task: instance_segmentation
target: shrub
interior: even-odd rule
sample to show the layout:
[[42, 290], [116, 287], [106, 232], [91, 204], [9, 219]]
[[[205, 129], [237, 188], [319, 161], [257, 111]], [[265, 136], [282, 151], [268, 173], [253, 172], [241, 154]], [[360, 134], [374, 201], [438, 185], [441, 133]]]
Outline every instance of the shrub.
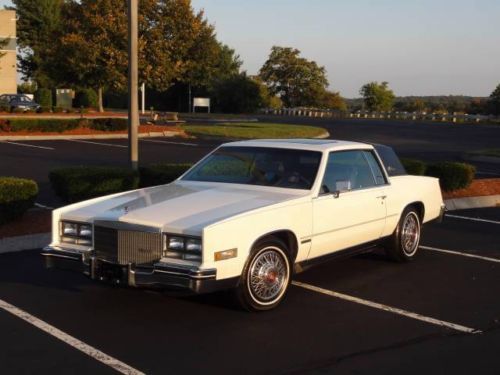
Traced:
[[127, 119], [117, 118], [96, 118], [98, 119], [93, 119], [89, 125], [91, 129], [103, 131], [114, 131], [127, 130], [128, 125]]
[[65, 110], [61, 107], [53, 107], [52, 110], [53, 113], [61, 113]]
[[50, 89], [41, 88], [36, 91], [34, 96], [35, 102], [37, 102], [40, 106], [45, 107], [52, 107], [53, 103], [52, 102], [52, 93]]
[[0, 119], [0, 132], [9, 132], [11, 131], [11, 127], [9, 121], [4, 119]]
[[38, 194], [38, 187], [35, 181], [11, 177], [0, 177], [0, 224], [13, 220], [23, 215], [28, 209], [32, 207]]
[[51, 107], [43, 106], [42, 106], [37, 109], [38, 114], [39, 113], [50, 113], [52, 112], [52, 108]]
[[105, 167], [69, 167], [51, 171], [49, 177], [52, 187], [56, 194], [62, 199], [67, 202], [75, 202], [101, 196], [129, 190], [136, 189], [139, 184], [139, 180], [137, 172], [125, 168]]
[[45, 132], [62, 132], [74, 129], [79, 127], [79, 119], [22, 119], [10, 119], [9, 122], [12, 131], [22, 131]]
[[23, 113], [27, 110], [20, 108], [16, 107], [12, 107], [11, 109], [11, 113]]
[[140, 175], [140, 187], [146, 187], [165, 184], [172, 182], [180, 176], [192, 166], [191, 164], [156, 164], [146, 167], [141, 167], [139, 171]]
[[89, 89], [84, 89], [76, 91], [75, 97], [73, 102], [73, 106], [78, 108], [82, 107], [86, 108], [93, 107], [97, 107], [98, 103], [98, 96], [94, 89], [88, 88]]
[[9, 106], [4, 104], [0, 104], [0, 112], [10, 112], [10, 108]]
[[401, 161], [404, 167], [408, 174], [413, 175], [424, 175], [426, 171], [427, 166], [426, 165], [423, 161], [415, 159], [412, 159], [402, 158]]
[[474, 166], [465, 163], [451, 162], [442, 162], [428, 165], [426, 175], [439, 178], [442, 190], [447, 191], [451, 191], [468, 187], [474, 178], [476, 170]]

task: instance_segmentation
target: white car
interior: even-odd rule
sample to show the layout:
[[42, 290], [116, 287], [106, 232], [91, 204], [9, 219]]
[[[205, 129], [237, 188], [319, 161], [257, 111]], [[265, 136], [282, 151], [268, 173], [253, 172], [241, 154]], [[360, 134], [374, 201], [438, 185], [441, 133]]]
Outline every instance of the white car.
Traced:
[[438, 178], [407, 175], [392, 149], [386, 146], [331, 140], [292, 139], [243, 141], [223, 144], [170, 184], [106, 196], [60, 208], [53, 212], [52, 243], [43, 250], [47, 266], [79, 270], [94, 279], [132, 286], [185, 288], [198, 294], [232, 287], [242, 306], [249, 310], [267, 310], [275, 307], [283, 300], [294, 273], [302, 271], [312, 264], [334, 257], [368, 251], [382, 243], [390, 257], [398, 261], [411, 261], [418, 252], [422, 224], [443, 217], [444, 209]]

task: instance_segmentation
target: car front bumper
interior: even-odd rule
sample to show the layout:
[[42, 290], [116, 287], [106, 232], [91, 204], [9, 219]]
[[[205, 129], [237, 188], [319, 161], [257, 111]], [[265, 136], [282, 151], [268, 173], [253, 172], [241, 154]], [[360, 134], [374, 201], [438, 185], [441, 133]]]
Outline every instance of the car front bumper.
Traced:
[[179, 266], [158, 262], [151, 265], [136, 265], [132, 264], [122, 265], [108, 262], [97, 258], [90, 254], [70, 251], [54, 246], [46, 246], [41, 253], [44, 258], [46, 268], [64, 269], [82, 273], [94, 280], [109, 282], [118, 285], [126, 285], [134, 287], [159, 288], [164, 288], [190, 291], [198, 294], [214, 292], [214, 291], [233, 288], [237, 285], [238, 278], [233, 278], [217, 280], [216, 269], [201, 269], [195, 266]]

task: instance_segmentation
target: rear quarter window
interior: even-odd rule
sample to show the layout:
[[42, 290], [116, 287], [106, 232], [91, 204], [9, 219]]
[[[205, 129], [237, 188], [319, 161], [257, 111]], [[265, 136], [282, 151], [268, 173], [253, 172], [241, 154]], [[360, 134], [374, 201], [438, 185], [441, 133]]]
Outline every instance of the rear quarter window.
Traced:
[[396, 154], [392, 148], [387, 146], [381, 145], [374, 145], [374, 149], [375, 148], [382, 161], [387, 172], [390, 177], [404, 175], [408, 175], [404, 167]]

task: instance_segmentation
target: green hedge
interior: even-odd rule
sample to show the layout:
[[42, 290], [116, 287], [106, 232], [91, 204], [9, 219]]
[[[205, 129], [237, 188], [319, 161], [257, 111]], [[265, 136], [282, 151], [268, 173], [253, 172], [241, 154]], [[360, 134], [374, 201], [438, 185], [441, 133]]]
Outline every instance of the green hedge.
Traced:
[[427, 167], [426, 175], [439, 178], [442, 190], [447, 191], [452, 191], [468, 187], [474, 178], [476, 170], [474, 166], [469, 164], [456, 162], [442, 162], [438, 163], [430, 164]]
[[81, 120], [77, 119], [27, 119], [17, 118], [15, 119], [9, 119], [9, 124], [12, 132], [21, 131], [46, 132], [62, 132], [78, 128]]
[[96, 118], [98, 119], [93, 119], [89, 122], [89, 126], [91, 129], [103, 131], [113, 131], [128, 130], [128, 120], [121, 118]]
[[426, 171], [427, 165], [423, 161], [415, 159], [402, 158], [401, 161], [408, 174], [413, 175], [424, 175]]
[[38, 194], [38, 187], [35, 181], [11, 177], [0, 177], [0, 224], [13, 220], [23, 215], [29, 208], [33, 207], [36, 198]]
[[44, 88], [40, 88], [35, 92], [34, 97], [35, 102], [39, 104], [40, 106], [45, 107], [51, 107], [53, 106], [52, 97], [52, 91], [49, 89]]
[[115, 193], [135, 189], [139, 186], [139, 178], [138, 173], [125, 168], [105, 167], [70, 167], [55, 170], [50, 172], [49, 177], [52, 187], [57, 195], [66, 202], [76, 202], [96, 197]]
[[83, 107], [86, 108], [93, 107], [97, 107], [98, 103], [98, 96], [95, 90], [88, 88], [90, 89], [85, 89], [79, 90], [76, 92], [75, 97], [73, 101], [73, 106], [77, 108]]
[[173, 181], [179, 177], [193, 165], [191, 164], [156, 164], [146, 167], [141, 167], [139, 171], [140, 175], [140, 187], [146, 187], [165, 184], [169, 183]]

